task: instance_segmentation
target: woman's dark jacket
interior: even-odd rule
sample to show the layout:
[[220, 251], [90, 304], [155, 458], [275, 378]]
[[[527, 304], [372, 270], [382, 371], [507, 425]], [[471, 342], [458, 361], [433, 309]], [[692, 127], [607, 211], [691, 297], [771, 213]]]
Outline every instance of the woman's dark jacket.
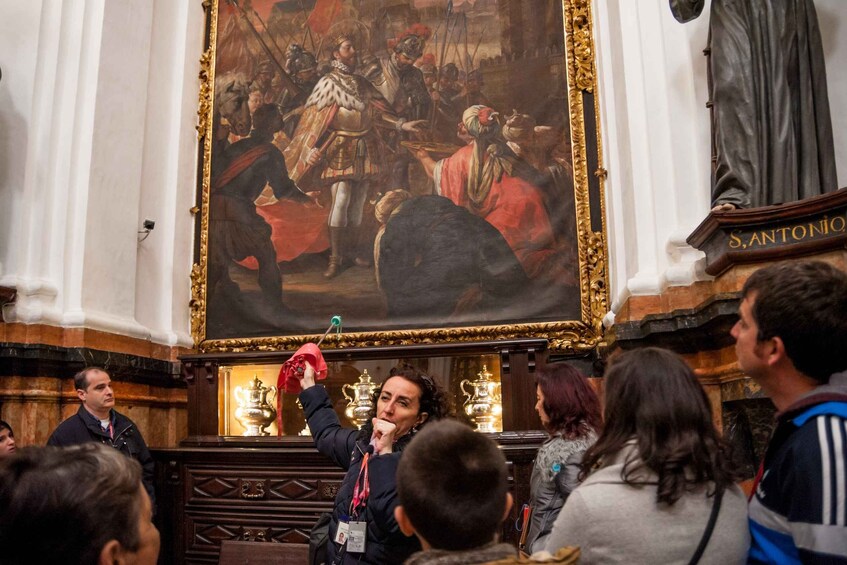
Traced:
[[392, 453], [375, 456], [371, 454], [368, 465], [370, 492], [366, 507], [359, 510], [358, 520], [367, 522], [367, 539], [364, 553], [346, 553], [346, 547], [334, 542], [340, 518], [349, 516], [354, 486], [359, 474], [364, 454], [373, 451], [368, 438], [361, 437], [358, 430], [342, 428], [325, 389], [321, 386], [313, 386], [299, 395], [317, 449], [347, 472], [335, 500], [327, 547], [327, 563], [345, 563], [380, 564], [401, 563], [413, 553], [422, 549], [416, 537], [407, 537], [400, 530], [394, 516], [394, 510], [397, 505], [396, 482], [396, 473], [402, 450], [411, 438], [408, 434], [394, 444]]

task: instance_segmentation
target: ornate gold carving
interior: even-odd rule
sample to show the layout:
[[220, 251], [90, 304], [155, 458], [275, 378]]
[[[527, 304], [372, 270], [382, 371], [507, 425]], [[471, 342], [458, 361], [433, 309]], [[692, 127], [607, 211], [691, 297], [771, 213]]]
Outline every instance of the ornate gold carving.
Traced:
[[571, 0], [569, 3], [570, 7], [569, 11], [573, 49], [572, 53], [576, 70], [575, 80], [578, 89], [593, 93], [595, 82], [593, 40], [591, 26], [591, 0]]
[[590, 279], [589, 284], [589, 303], [591, 307], [591, 317], [594, 331], [598, 334], [602, 333], [602, 320], [607, 311], [607, 301], [605, 244], [602, 234], [593, 233], [589, 239], [586, 260], [589, 266]]
[[[574, 189], [577, 226], [581, 320], [555, 322], [448, 328], [350, 333], [329, 336], [322, 346], [328, 348], [369, 347], [454, 342], [467, 342], [534, 337], [547, 339], [551, 350], [567, 354], [585, 353], [603, 345], [602, 319], [608, 309], [607, 266], [605, 229], [604, 174], [601, 147], [587, 146], [584, 100], [594, 100], [593, 116], [599, 116], [596, 89], [591, 0], [562, 0], [565, 26], [564, 40], [565, 44], [573, 157]], [[208, 243], [211, 136], [215, 51], [219, 2], [212, 0], [208, 15], [210, 47], [201, 59], [200, 134], [204, 145], [200, 211], [199, 260], [192, 270], [191, 328], [197, 348], [202, 352], [276, 351], [297, 348], [305, 342], [317, 340], [320, 335], [304, 335], [206, 340], [206, 286]], [[596, 174], [600, 188], [599, 206], [600, 226], [592, 226], [588, 163], [588, 151], [597, 152]], [[596, 136], [599, 144], [600, 132], [599, 123], [595, 123]]]
[[210, 131], [212, 120], [213, 72], [211, 66], [214, 51], [212, 46], [203, 53], [200, 59], [200, 68], [199, 77], [200, 83], [198, 117], [198, 124], [196, 127], [198, 134], [198, 139], [202, 140]]
[[205, 271], [196, 263], [192, 266], [191, 273], [191, 298], [189, 304], [191, 333], [197, 343], [198, 337], [205, 335]]
[[205, 337], [206, 329], [206, 314], [209, 206], [212, 135], [208, 135], [213, 121], [214, 85], [215, 70], [214, 66], [217, 38], [218, 0], [212, 0], [210, 4], [203, 3], [207, 13], [207, 20], [209, 28], [209, 42], [208, 47], [201, 57], [200, 62], [201, 69], [199, 74], [200, 86], [198, 116], [198, 138], [203, 144], [203, 160], [199, 209], [200, 228], [199, 233], [199, 262], [192, 265], [191, 278], [192, 297], [189, 304], [191, 331], [195, 344], [199, 344]]
[[[594, 94], [595, 86], [591, 8], [591, 0], [571, 0], [565, 2], [565, 35], [568, 57], [567, 61], [575, 195], [579, 249], [580, 280], [583, 316], [588, 326], [582, 335], [559, 338], [551, 341], [550, 348], [581, 353], [594, 348], [602, 343], [602, 320], [607, 310], [605, 223], [600, 231], [595, 231], [591, 222], [588, 165], [588, 151], [597, 150], [599, 168], [595, 172], [600, 184], [600, 215], [604, 222], [603, 182], [605, 178], [600, 148], [587, 147], [584, 99], [583, 92]], [[595, 127], [599, 141], [599, 123], [595, 123]], [[595, 104], [594, 115], [599, 115]]]
[[[326, 349], [364, 347], [398, 346], [430, 343], [471, 342], [532, 337], [548, 339], [551, 344], [556, 343], [563, 346], [554, 348], [566, 352], [575, 352], [593, 348], [596, 338], [593, 328], [581, 322], [569, 321], [563, 322], [537, 323], [416, 330], [404, 330], [377, 332], [364, 332], [332, 334], [326, 338], [321, 347]], [[201, 352], [216, 352], [277, 351], [297, 348], [305, 342], [318, 340], [321, 335], [296, 335], [261, 338], [239, 338], [202, 341], [198, 346]]]

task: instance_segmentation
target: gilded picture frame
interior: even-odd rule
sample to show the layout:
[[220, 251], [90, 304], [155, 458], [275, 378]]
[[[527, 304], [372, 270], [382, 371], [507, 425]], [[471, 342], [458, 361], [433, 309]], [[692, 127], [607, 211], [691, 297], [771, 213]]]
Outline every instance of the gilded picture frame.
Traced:
[[[546, 0], [529, 3], [511, 0], [206, 0], [207, 22], [206, 46], [201, 58], [198, 134], [200, 149], [195, 259], [191, 275], [191, 331], [199, 352], [285, 351], [321, 338], [333, 315], [342, 317], [322, 346], [334, 348], [486, 341], [527, 337], [548, 339], [550, 351], [580, 356], [603, 344], [602, 318], [609, 309], [604, 189], [590, 0]], [[351, 134], [340, 120], [351, 107], [360, 129]], [[344, 107], [345, 83], [360, 100]], [[283, 124], [265, 126], [278, 109]], [[277, 261], [267, 259], [269, 239]], [[316, 71], [306, 83], [304, 69]], [[330, 73], [348, 73], [336, 81]], [[275, 280], [281, 283], [279, 303]]]

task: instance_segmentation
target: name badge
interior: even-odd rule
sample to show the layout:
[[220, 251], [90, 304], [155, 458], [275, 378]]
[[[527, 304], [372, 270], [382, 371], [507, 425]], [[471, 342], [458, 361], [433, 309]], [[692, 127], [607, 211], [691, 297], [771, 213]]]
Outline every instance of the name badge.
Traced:
[[342, 545], [348, 540], [349, 534], [349, 523], [340, 520], [338, 526], [334, 540], [335, 543]]
[[349, 529], [347, 535], [347, 551], [353, 553], [361, 553], [365, 552], [365, 548], [367, 533], [367, 526], [366, 522], [351, 522], [349, 524]]

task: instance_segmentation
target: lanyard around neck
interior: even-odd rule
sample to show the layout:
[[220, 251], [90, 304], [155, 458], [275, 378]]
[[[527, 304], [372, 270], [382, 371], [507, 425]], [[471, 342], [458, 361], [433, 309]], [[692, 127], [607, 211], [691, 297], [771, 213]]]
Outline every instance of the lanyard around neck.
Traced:
[[366, 506], [370, 491], [368, 466], [370, 453], [365, 453], [362, 459], [361, 467], [354, 486], [353, 494], [353, 498], [351, 502], [350, 512], [351, 516], [357, 516], [359, 509]]

